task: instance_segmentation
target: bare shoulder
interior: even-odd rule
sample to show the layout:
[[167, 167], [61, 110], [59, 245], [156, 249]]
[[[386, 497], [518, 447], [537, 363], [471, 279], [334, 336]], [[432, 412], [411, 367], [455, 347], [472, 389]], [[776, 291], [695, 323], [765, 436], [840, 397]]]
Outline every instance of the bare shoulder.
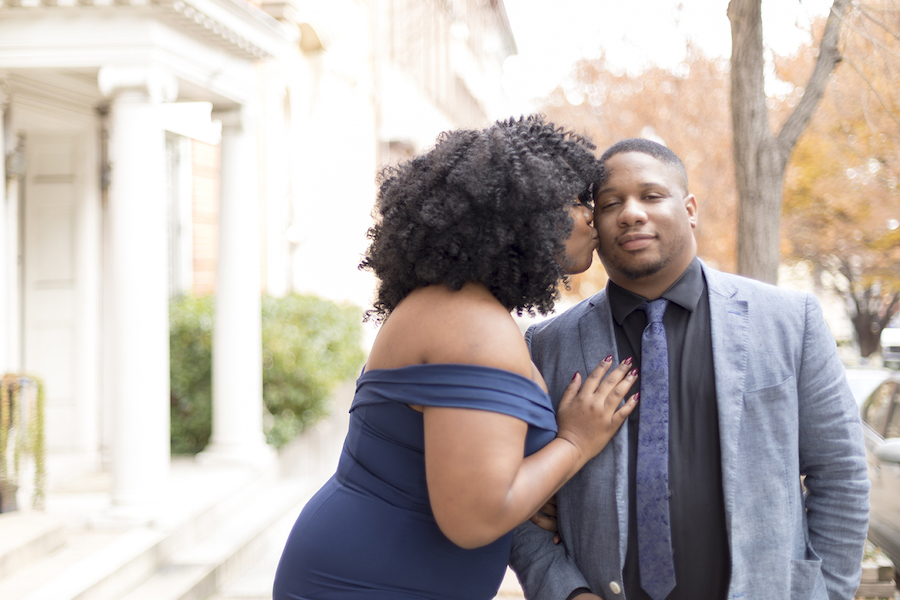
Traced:
[[368, 368], [395, 368], [413, 364], [446, 363], [475, 364], [508, 370], [532, 379], [532, 367], [528, 350], [520, 330], [508, 311], [482, 286], [467, 283], [461, 290], [454, 291], [440, 285], [426, 287], [413, 292], [399, 304], [382, 326], [374, 343], [368, 362]]

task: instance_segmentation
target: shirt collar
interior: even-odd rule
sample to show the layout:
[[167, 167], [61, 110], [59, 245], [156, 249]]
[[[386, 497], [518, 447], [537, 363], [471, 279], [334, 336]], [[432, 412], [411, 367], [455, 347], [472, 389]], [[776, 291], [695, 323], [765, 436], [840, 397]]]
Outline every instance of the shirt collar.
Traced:
[[[695, 257], [687, 268], [681, 275], [661, 296], [691, 312], [697, 307], [704, 289], [703, 275], [699, 259]], [[607, 285], [611, 311], [616, 322], [621, 326], [629, 315], [648, 300], [640, 295], [629, 291], [609, 280]]]

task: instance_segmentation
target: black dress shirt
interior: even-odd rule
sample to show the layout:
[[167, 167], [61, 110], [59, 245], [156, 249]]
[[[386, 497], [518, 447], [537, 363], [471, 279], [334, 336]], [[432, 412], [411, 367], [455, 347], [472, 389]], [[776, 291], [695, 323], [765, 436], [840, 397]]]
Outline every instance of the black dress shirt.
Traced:
[[[664, 317], [670, 366], [669, 433], [669, 456], [670, 518], [676, 585], [667, 600], [714, 600], [726, 598], [730, 576], [730, 555], [726, 527], [721, 468], [721, 455], [713, 362], [708, 291], [699, 261], [695, 258], [686, 271], [662, 296], [670, 301]], [[635, 366], [640, 370], [641, 339], [647, 320], [645, 312], [637, 308], [647, 300], [609, 281], [608, 290], [619, 358], [633, 357]], [[640, 585], [637, 543], [635, 481], [640, 402], [629, 418], [628, 433], [629, 523], [623, 586], [628, 600], [650, 600]], [[630, 394], [641, 390], [639, 378]]]

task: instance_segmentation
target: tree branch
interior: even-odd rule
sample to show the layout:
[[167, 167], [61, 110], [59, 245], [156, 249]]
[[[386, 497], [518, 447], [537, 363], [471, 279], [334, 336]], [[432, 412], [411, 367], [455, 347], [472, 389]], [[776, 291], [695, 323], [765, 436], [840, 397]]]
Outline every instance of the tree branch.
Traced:
[[[888, 106], [879, 92], [872, 84], [868, 77], [862, 72], [852, 60], [847, 60], [848, 64], [857, 72], [878, 100], [890, 118], [900, 127], [900, 119], [896, 117]], [[877, 129], [873, 127], [873, 131]]]
[[810, 120], [814, 111], [825, 90], [829, 77], [835, 66], [842, 59], [837, 45], [846, 7], [850, 0], [834, 0], [826, 24], [819, 47], [819, 54], [814, 68], [800, 101], [785, 123], [777, 137], [777, 144], [782, 149], [783, 159], [786, 163], [791, 151]]
[[[900, 56], [900, 52], [872, 35], [868, 30], [863, 30], [852, 23], [845, 20], [842, 18], [847, 28], [869, 42], [873, 45], [890, 54], [896, 56]], [[893, 37], [900, 39], [900, 37], [895, 34], [891, 33]]]
[[879, 320], [879, 324], [882, 329], [886, 327], [893, 315], [893, 310], [900, 302], [900, 292], [896, 292], [890, 297], [890, 301], [886, 303], [884, 313]]
[[883, 22], [876, 19], [866, 5], [857, 5], [857, 10], [865, 17], [889, 35], [900, 41], [900, 36], [887, 27]]

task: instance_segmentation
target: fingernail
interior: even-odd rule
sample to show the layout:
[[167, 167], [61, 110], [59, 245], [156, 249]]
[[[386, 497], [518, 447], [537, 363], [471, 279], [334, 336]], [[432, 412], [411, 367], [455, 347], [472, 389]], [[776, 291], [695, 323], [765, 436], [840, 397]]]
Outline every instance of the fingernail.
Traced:
[[638, 375], [638, 371], [637, 369], [633, 369], [629, 372], [629, 376], [637, 377], [636, 376]]
[[635, 394], [634, 398], [635, 402], [638, 402], [640, 397], [640, 392], [639, 392]]
[[573, 379], [573, 382], [578, 375], [578, 373], [577, 370], [573, 376], [572, 381]]
[[608, 355], [603, 361], [604, 363], [608, 363], [612, 361], [612, 355]]
[[623, 364], [627, 365], [631, 365], [633, 361], [632, 358], [633, 357], [627, 357], [623, 362]]

